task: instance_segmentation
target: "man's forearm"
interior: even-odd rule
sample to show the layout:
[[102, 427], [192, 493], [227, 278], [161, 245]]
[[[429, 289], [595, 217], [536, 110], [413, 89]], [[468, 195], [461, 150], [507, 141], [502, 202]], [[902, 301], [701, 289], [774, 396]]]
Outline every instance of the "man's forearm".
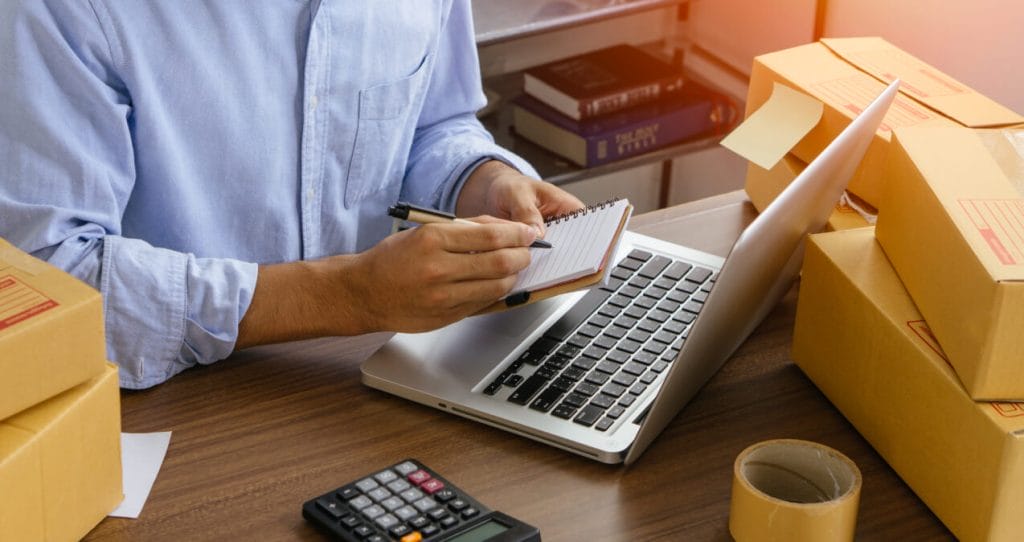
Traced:
[[371, 331], [355, 317], [355, 307], [345, 301], [345, 287], [337, 278], [344, 275], [344, 268], [351, 265], [355, 256], [336, 256], [326, 260], [293, 262], [260, 266], [253, 299], [240, 324], [236, 349], [265, 344], [334, 335], [354, 335]]

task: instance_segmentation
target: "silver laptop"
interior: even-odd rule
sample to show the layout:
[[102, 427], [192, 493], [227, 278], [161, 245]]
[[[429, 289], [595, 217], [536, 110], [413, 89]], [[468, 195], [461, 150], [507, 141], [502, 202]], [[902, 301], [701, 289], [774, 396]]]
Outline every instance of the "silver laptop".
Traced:
[[366, 385], [607, 463], [633, 463], [682, 408], [719, 369], [790, 288], [800, 269], [805, 235], [822, 229], [897, 93], [897, 80], [867, 107], [742, 233], [726, 259], [627, 231], [617, 253], [610, 283], [600, 288], [568, 294], [501, 313], [472, 317], [431, 333], [397, 335], [365, 362], [361, 371]]

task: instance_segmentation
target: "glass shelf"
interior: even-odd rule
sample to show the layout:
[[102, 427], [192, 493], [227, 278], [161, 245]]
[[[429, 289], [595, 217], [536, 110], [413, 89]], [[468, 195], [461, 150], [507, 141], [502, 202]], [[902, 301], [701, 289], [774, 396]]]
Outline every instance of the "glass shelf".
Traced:
[[525, 37], [635, 13], [686, 4], [688, 0], [471, 0], [478, 47]]
[[510, 101], [522, 93], [523, 80], [521, 71], [485, 79], [484, 87], [497, 95], [497, 102], [488, 106], [491, 113], [482, 117], [481, 121], [494, 137], [497, 143], [521, 156], [534, 166], [543, 179], [557, 185], [561, 185], [643, 165], [669, 162], [677, 156], [716, 147], [725, 134], [734, 127], [740, 113], [736, 105], [722, 113], [728, 116], [718, 132], [702, 135], [682, 142], [659, 148], [644, 154], [594, 167], [581, 167], [550, 151], [515, 134], [512, 120], [513, 114]]

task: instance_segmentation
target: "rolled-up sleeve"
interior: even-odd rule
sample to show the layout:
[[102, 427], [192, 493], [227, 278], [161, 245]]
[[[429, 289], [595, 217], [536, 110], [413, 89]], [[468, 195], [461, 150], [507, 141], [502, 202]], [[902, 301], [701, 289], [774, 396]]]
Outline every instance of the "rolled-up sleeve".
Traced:
[[[442, 28], [433, 73], [415, 135], [403, 184], [402, 199], [420, 203], [453, 212], [462, 185], [475, 168], [489, 159], [499, 160], [517, 169], [525, 175], [539, 178], [535, 170], [522, 158], [495, 143], [490, 133], [481, 124], [474, 114], [487, 103], [482, 89], [469, 0], [456, 0]], [[444, 179], [441, 183], [436, 182], [439, 175]]]
[[257, 276], [257, 265], [236, 260], [199, 258], [122, 236], [121, 218], [135, 183], [131, 96], [116, 71], [120, 61], [116, 43], [88, 2], [0, 2], [0, 157], [0, 234], [21, 248], [60, 267], [102, 291], [109, 358], [120, 366], [121, 387], [142, 389], [159, 383], [190, 366], [223, 358], [233, 350], [240, 320], [251, 300]]

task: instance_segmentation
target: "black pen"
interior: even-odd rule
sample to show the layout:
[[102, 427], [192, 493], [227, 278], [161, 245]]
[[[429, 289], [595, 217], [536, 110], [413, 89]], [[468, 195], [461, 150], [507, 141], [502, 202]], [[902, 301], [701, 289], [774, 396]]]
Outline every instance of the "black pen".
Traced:
[[[393, 217], [398, 219], [421, 224], [448, 222], [452, 222], [479, 225], [477, 223], [458, 218], [453, 214], [444, 212], [437, 210], [429, 209], [403, 202], [398, 202], [397, 204], [388, 208], [388, 214]], [[541, 239], [537, 239], [529, 246], [532, 248], [553, 248], [550, 243]]]

